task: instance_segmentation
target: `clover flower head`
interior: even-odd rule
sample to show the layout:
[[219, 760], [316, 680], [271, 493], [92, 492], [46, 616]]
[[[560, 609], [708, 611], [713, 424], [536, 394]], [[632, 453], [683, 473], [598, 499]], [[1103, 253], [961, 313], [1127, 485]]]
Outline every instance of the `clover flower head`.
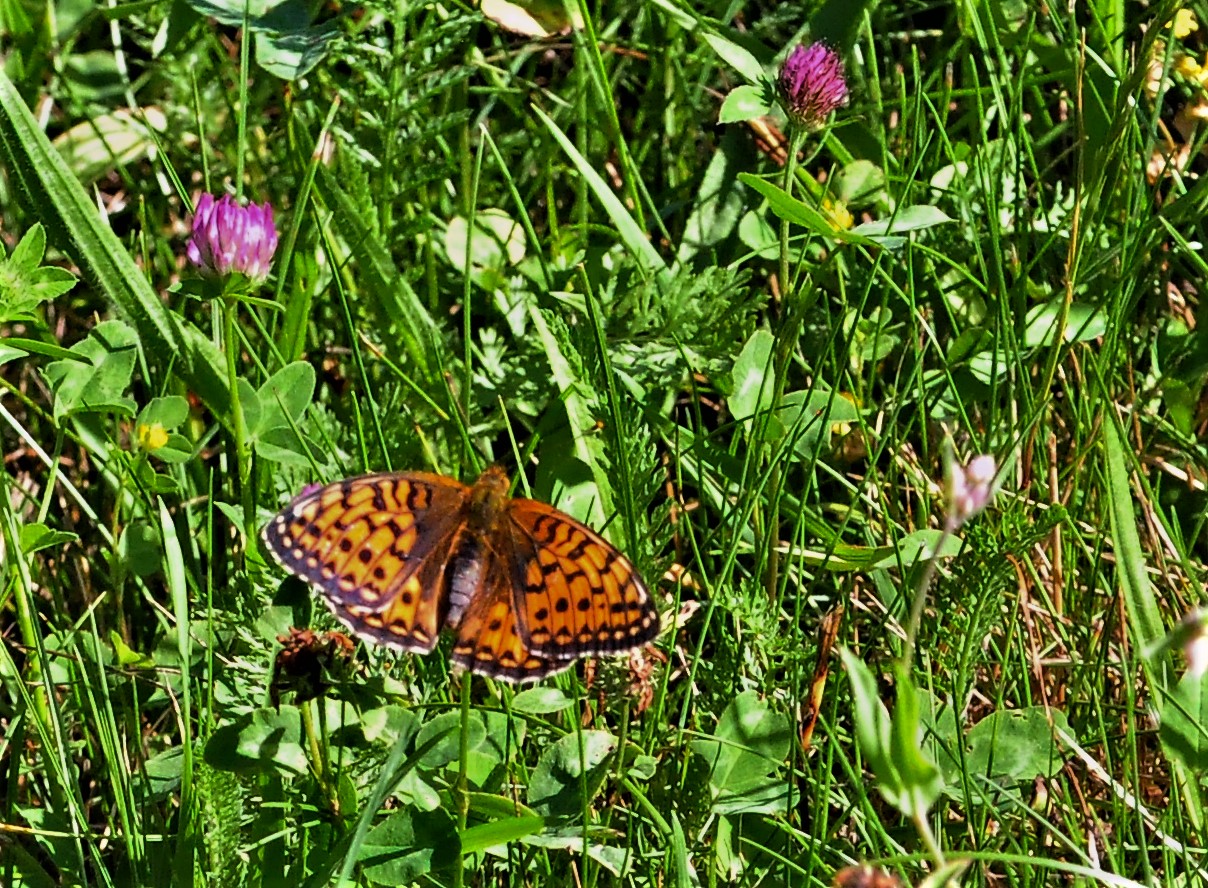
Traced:
[[197, 203], [192, 224], [192, 234], [187, 247], [188, 258], [205, 276], [224, 277], [234, 272], [242, 273], [255, 285], [267, 279], [278, 240], [271, 204], [258, 205], [252, 202], [242, 207], [232, 195], [224, 195], [216, 201], [209, 193], [201, 195]]
[[1197, 606], [1184, 616], [1177, 627], [1172, 631], [1170, 638], [1181, 643], [1186, 663], [1186, 674], [1197, 680], [1208, 671], [1208, 610]]
[[966, 465], [961, 465], [953, 459], [948, 466], [947, 491], [949, 508], [948, 519], [951, 528], [959, 527], [987, 506], [997, 492], [996, 476], [997, 466], [992, 455], [979, 455], [970, 460]]
[[843, 63], [838, 53], [825, 43], [815, 42], [796, 46], [786, 58], [781, 68], [777, 83], [781, 101], [786, 113], [794, 124], [812, 129], [822, 126], [833, 111], [846, 101], [848, 92]]
[[1208, 669], [1208, 633], [1201, 631], [1190, 638], [1184, 648], [1187, 666], [1187, 673], [1198, 680]]

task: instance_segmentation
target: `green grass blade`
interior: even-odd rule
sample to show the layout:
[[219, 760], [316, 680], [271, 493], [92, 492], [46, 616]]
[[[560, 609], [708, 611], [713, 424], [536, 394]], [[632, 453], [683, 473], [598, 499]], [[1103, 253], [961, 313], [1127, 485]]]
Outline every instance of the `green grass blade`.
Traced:
[[608, 215], [622, 240], [644, 271], [661, 274], [667, 270], [663, 259], [651, 244], [646, 233], [636, 222], [594, 167], [575, 147], [554, 121], [538, 108], [533, 108], [534, 112], [546, 126], [555, 140], [570, 159]]
[[[1106, 474], [1109, 498], [1111, 532], [1117, 559], [1117, 576], [1127, 611], [1130, 633], [1136, 650], [1142, 653], [1153, 649], [1166, 632], [1156, 597], [1146, 571], [1147, 559], [1136, 528], [1137, 519], [1125, 456], [1125, 444], [1115, 424], [1108, 421], [1104, 426], [1106, 458]], [[1165, 687], [1173, 675], [1171, 663], [1168, 654], [1157, 661], [1144, 661], [1151, 680]]]

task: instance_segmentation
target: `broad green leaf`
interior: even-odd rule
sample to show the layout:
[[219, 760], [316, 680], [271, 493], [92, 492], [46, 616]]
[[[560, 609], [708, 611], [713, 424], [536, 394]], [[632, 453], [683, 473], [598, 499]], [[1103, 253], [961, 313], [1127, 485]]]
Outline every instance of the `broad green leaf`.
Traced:
[[835, 196], [850, 207], [867, 205], [884, 194], [886, 183], [885, 172], [870, 160], [856, 160], [844, 166], [836, 175], [830, 184]]
[[138, 448], [160, 460], [173, 463], [187, 462], [193, 455], [193, 444], [182, 435], [170, 431], [183, 423], [189, 414], [188, 401], [179, 395], [153, 399], [140, 412], [134, 423], [134, 442]]
[[[522, 744], [524, 736], [524, 722], [517, 720], [511, 720], [503, 713], [486, 710], [476, 710], [471, 714], [468, 725], [469, 739], [468, 747], [467, 774], [472, 786], [483, 787], [497, 767]], [[433, 738], [441, 737], [422, 758], [419, 763], [425, 770], [433, 770], [458, 762], [462, 727], [460, 711], [452, 711], [436, 716], [425, 723], [417, 736], [416, 744], [420, 747]]]
[[[1082, 303], [1075, 303], [1070, 305], [1061, 336], [1064, 342], [1084, 342], [1096, 340], [1107, 332], [1108, 318], [1098, 307]], [[1063, 308], [1063, 299], [1057, 298], [1044, 304], [1035, 306], [1028, 312], [1024, 338], [1024, 344], [1030, 347], [1055, 344], [1057, 338], [1057, 326], [1060, 322]]]
[[315, 445], [289, 427], [278, 426], [261, 432], [254, 439], [254, 449], [257, 455], [267, 460], [281, 464], [302, 467], [310, 467], [312, 460], [308, 454], [317, 452]]
[[54, 417], [59, 418], [77, 413], [100, 412], [133, 416], [135, 409], [134, 401], [124, 394], [130, 384], [137, 357], [138, 340], [133, 330], [120, 320], [101, 321], [87, 337], [72, 347], [71, 351], [84, 358], [84, 362], [73, 360], [56, 361], [46, 366], [44, 373], [54, 392]]
[[719, 814], [783, 814], [792, 809], [796, 799], [791, 783], [785, 777], [767, 776], [737, 790], [725, 790], [718, 793], [711, 807], [712, 812]]
[[[959, 555], [964, 541], [959, 537], [936, 528], [924, 528], [910, 533], [900, 538], [889, 554], [868, 565], [865, 569], [890, 569], [910, 566], [932, 558], [945, 559], [952, 558]], [[943, 549], [936, 547], [943, 541]]]
[[[602, 866], [614, 876], [621, 877], [632, 867], [634, 855], [632, 849], [605, 845], [597, 841], [589, 841], [587, 847], [587, 856]], [[559, 832], [547, 831], [527, 836], [522, 840], [525, 845], [537, 848], [564, 850], [577, 855], [583, 850], [583, 836], [581, 828]]]
[[[544, 827], [544, 819], [537, 815], [531, 814], [523, 816], [513, 816], [469, 827], [462, 836], [461, 843], [463, 853], [468, 854], [478, 853], [486, 849], [540, 834]], [[480, 810], [472, 804], [471, 811], [476, 813]]]
[[419, 718], [414, 712], [398, 704], [388, 704], [383, 706], [363, 712], [361, 718], [361, 730], [368, 742], [390, 746], [414, 735], [420, 728]]
[[772, 364], [774, 338], [768, 330], [758, 329], [750, 336], [736, 359], [731, 372], [730, 394], [728, 400], [729, 412], [739, 421], [746, 421], [770, 408], [775, 392], [775, 382]]
[[509, 2], [509, 0], [482, 0], [480, 9], [483, 15], [510, 32], [530, 37], [544, 38], [559, 34], [568, 34], [572, 30], [582, 29], [584, 24], [579, 7], [575, 5], [568, 5], [561, 0], [528, 0], [522, 3]]
[[250, 30], [257, 33], [289, 34], [306, 28], [312, 23], [312, 13], [303, 0], [249, 0], [246, 4], [241, 0], [186, 0], [187, 4], [204, 17], [213, 18], [226, 25], [240, 28], [246, 20]]
[[1168, 754], [1174, 756], [1191, 771], [1202, 774], [1208, 769], [1208, 673], [1197, 676], [1186, 672], [1175, 687], [1174, 692], [1164, 700], [1160, 710], [1160, 737]]
[[737, 173], [742, 168], [748, 148], [745, 135], [740, 140], [735, 130], [727, 130], [718, 149], [713, 155], [695, 192], [695, 203], [688, 217], [676, 257], [676, 262], [683, 266], [699, 253], [723, 242], [733, 234], [746, 208], [745, 189], [738, 184]]
[[[613, 754], [617, 747], [617, 739], [609, 732], [594, 730], [563, 736], [543, 750], [529, 782], [527, 798], [530, 807], [548, 819], [568, 820], [577, 818], [590, 807], [592, 800], [603, 784]], [[587, 791], [587, 798], [582, 797], [584, 785]]]
[[253, 427], [248, 419], [248, 408], [245, 403], [245, 419], [254, 436], [281, 427], [289, 428], [299, 422], [313, 399], [316, 377], [314, 369], [308, 362], [296, 361], [283, 367], [262, 384], [256, 394], [260, 412]]
[[188, 418], [189, 410], [188, 401], [183, 397], [173, 395], [151, 399], [138, 414], [135, 425], [142, 424], [148, 425], [157, 423], [166, 430], [170, 431], [178, 427]]
[[521, 225], [502, 209], [486, 208], [475, 213], [472, 237], [470, 223], [465, 217], [457, 216], [450, 220], [445, 232], [444, 242], [446, 253], [451, 265], [460, 272], [467, 268], [467, 257], [470, 270], [486, 268], [501, 271], [522, 261], [525, 255], [525, 234]]
[[795, 452], [803, 459], [810, 459], [816, 452], [829, 450], [833, 426], [837, 423], [852, 423], [859, 418], [859, 411], [849, 399], [829, 392], [814, 390], [787, 393], [781, 400], [776, 415], [785, 431], [785, 435], [792, 441]]
[[941, 791], [942, 783], [938, 768], [926, 755], [923, 748], [923, 728], [918, 694], [906, 670], [899, 668], [896, 672], [895, 684], [896, 698], [890, 726], [890, 758], [901, 782], [900, 791], [895, 794], [879, 786], [887, 800], [908, 816], [916, 819], [925, 816]]
[[548, 714], [561, 711], [574, 704], [574, 700], [569, 697], [557, 687], [540, 686], [527, 689], [516, 694], [511, 703], [512, 710], [517, 712], [533, 714]]
[[139, 520], [130, 523], [123, 529], [119, 538], [118, 552], [130, 572], [139, 577], [146, 577], [156, 573], [161, 569], [163, 562], [163, 547], [156, 528], [146, 521]]
[[51, 342], [45, 342], [17, 337], [7, 337], [0, 344], [1, 348], [19, 358], [29, 354], [35, 354], [62, 360], [72, 360], [83, 363], [89, 360], [80, 354]]
[[536, 305], [529, 305], [529, 316], [540, 345], [546, 356], [552, 375], [552, 379], [561, 397], [561, 406], [566, 412], [572, 442], [563, 452], [570, 450], [576, 459], [590, 468], [598, 495], [592, 503], [590, 513], [575, 516], [589, 525], [599, 526], [614, 513], [613, 486], [614, 479], [608, 470], [602, 455], [603, 445], [602, 436], [592, 433], [595, 418], [576, 364], [570, 360], [549, 319]]
[[927, 229], [939, 225], [953, 222], [954, 220], [937, 207], [926, 205], [913, 205], [898, 210], [891, 218], [864, 223], [853, 229], [854, 233], [872, 238], [903, 234]]
[[450, 814], [443, 809], [426, 812], [404, 809], [391, 815], [369, 831], [360, 849], [362, 871], [367, 880], [376, 884], [394, 886], [412, 884], [431, 871], [451, 866], [457, 860], [460, 844], [455, 821]]
[[781, 768], [787, 756], [792, 736], [792, 728], [786, 716], [774, 708], [754, 690], [741, 693], [729, 704], [719, 720], [712, 738], [693, 741], [692, 748], [695, 753], [704, 757], [710, 766], [710, 782], [716, 799], [724, 795], [735, 796], [754, 791], [766, 793], [769, 775]]
[[902, 790], [901, 776], [893, 765], [890, 750], [890, 715], [880, 698], [876, 680], [871, 670], [846, 647], [841, 647], [839, 652], [847, 674], [853, 697], [854, 709], [852, 715], [855, 725], [856, 737], [861, 753], [873, 771], [879, 790], [889, 798], [890, 792], [896, 797]]
[[261, 419], [262, 407], [259, 396], [248, 381], [242, 377], [238, 377], [236, 387], [244, 419], [244, 427], [252, 434], [261, 427]]
[[1136, 649], [1140, 651], [1151, 682], [1160, 687], [1167, 687], [1174, 671], [1169, 654], [1153, 657], [1148, 653], [1157, 649], [1166, 632], [1161, 610], [1147, 571], [1146, 550], [1142, 547], [1137, 528], [1136, 506], [1125, 454], [1133, 452], [1125, 445], [1115, 422], [1106, 422], [1103, 429], [1110, 511], [1110, 529], [1118, 566], [1115, 573], [1125, 605], [1129, 634]]
[[753, 54], [746, 49], [716, 32], [704, 32], [703, 38], [720, 58], [741, 75], [750, 83], [755, 84], [766, 79], [764, 67]]
[[776, 261], [779, 255], [779, 242], [778, 233], [768, 219], [766, 213], [750, 211], [745, 213], [739, 221], [738, 234], [741, 241], [746, 246], [758, 257], [770, 261]]
[[212, 733], [206, 745], [204, 755], [206, 763], [215, 768], [241, 773], [254, 773], [299, 775], [307, 771], [307, 759], [302, 747], [302, 734], [300, 713], [296, 706], [282, 704], [279, 709], [269, 708], [258, 709], [234, 722], [223, 725]]
[[997, 782], [1029, 782], [1038, 777], [1051, 778], [1062, 768], [1064, 760], [1054, 734], [1054, 727], [1069, 733], [1070, 729], [1064, 713], [1060, 710], [1030, 707], [1019, 710], [1000, 710], [985, 717], [970, 729], [966, 737], [965, 769], [972, 775], [979, 775]]
[[157, 665], [153, 657], [136, 651], [126, 644], [122, 638], [116, 631], [110, 630], [109, 640], [118, 664], [125, 669], [153, 669]]
[[31, 522], [21, 525], [19, 540], [21, 551], [27, 556], [46, 549], [58, 548], [78, 539], [78, 534], [51, 529], [43, 523]]
[[724, 100], [719, 112], [719, 122], [723, 124], [735, 123], [753, 119], [767, 114], [771, 111], [772, 103], [769, 90], [764, 86], [744, 84], [732, 89]]
[[20, 240], [7, 260], [0, 260], [0, 323], [25, 318], [43, 302], [51, 301], [74, 287], [77, 278], [68, 271], [54, 266], [42, 266], [46, 240], [44, 229], [40, 224], [34, 224]]
[[258, 761], [262, 766], [271, 765], [288, 773], [303, 774], [307, 769], [307, 759], [302, 747], [300, 714], [296, 707], [283, 705], [279, 709], [267, 708], [254, 710], [250, 723], [240, 733], [237, 751], [243, 758]]
[[171, 794], [178, 792], [185, 757], [183, 749], [179, 746], [174, 746], [157, 753], [145, 761], [143, 768], [147, 782], [147, 798], [162, 801], [168, 799]]
[[799, 225], [818, 234], [829, 237], [839, 235], [835, 226], [818, 210], [791, 196], [777, 185], [764, 178], [745, 173], [739, 176], [739, 180], [759, 193], [767, 200], [774, 215], [793, 224]]
[[334, 41], [340, 32], [334, 21], [282, 31], [260, 31], [255, 34], [256, 60], [259, 66], [269, 73], [283, 80], [292, 81], [301, 78], [317, 65], [329, 52]]
[[480, 819], [491, 820], [500, 820], [518, 817], [531, 817], [536, 816], [532, 810], [518, 801], [511, 795], [502, 795], [470, 791], [467, 794], [471, 811]]

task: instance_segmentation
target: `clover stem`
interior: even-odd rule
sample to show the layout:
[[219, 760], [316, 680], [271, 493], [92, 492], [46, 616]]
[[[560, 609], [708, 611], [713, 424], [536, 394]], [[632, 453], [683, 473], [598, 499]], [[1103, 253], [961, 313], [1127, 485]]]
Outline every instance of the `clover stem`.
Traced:
[[[782, 311], [781, 324], [774, 347], [772, 370], [773, 374], [773, 397], [771, 401], [772, 416], [767, 417], [763, 428], [771, 431], [772, 419], [779, 410], [786, 386], [788, 369], [804, 312], [805, 306], [790, 281], [789, 219], [781, 217], [779, 229], [779, 281]], [[770, 467], [771, 473], [767, 487], [768, 516], [764, 530], [767, 535], [766, 569], [764, 577], [765, 587], [770, 601], [776, 602], [778, 598], [779, 576], [779, 503], [783, 479], [780, 464], [775, 462]], [[805, 130], [795, 126], [791, 131], [787, 157], [784, 168], [783, 191], [791, 197], [796, 174], [797, 158], [805, 139]], [[751, 429], [758, 428], [754, 422]]]
[[237, 363], [238, 349], [235, 333], [235, 328], [238, 300], [228, 295], [223, 298], [223, 339], [231, 401], [231, 425], [235, 448], [239, 489], [241, 500], [247, 551], [252, 549], [256, 535], [255, 509], [250, 481], [251, 473], [251, 454], [248, 444], [243, 407], [239, 394]]

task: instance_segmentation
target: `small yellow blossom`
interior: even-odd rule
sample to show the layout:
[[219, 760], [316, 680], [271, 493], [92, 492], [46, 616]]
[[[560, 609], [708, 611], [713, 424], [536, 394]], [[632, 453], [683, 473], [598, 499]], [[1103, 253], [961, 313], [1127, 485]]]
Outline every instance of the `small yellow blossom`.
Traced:
[[167, 444], [169, 436], [161, 423], [157, 422], [150, 424], [138, 424], [136, 434], [140, 448], [148, 452], [152, 452], [161, 448]]
[[854, 219], [844, 202], [827, 198], [822, 201], [821, 208], [822, 212], [836, 230], [846, 230], [852, 227]]
[[1198, 21], [1193, 11], [1186, 9], [1181, 9], [1176, 13], [1172, 23], [1172, 28], [1174, 35], [1177, 39], [1184, 39], [1192, 32], [1198, 29]]
[[1175, 60], [1172, 68], [1175, 73], [1189, 79], [1199, 79], [1203, 74], [1203, 69], [1192, 55], [1180, 54]]

